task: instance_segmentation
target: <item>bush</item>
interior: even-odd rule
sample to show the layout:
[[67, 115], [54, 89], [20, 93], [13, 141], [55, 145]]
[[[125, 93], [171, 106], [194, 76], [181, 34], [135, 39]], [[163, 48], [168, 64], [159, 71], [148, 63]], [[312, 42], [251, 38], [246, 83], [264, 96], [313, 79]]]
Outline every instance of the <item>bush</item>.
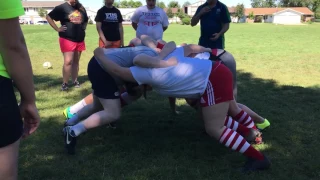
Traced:
[[182, 19], [182, 25], [190, 25], [191, 21], [190, 23], [191, 19], [192, 18], [186, 17]]
[[315, 19], [314, 22], [320, 22], [320, 19]]
[[90, 19], [89, 18], [88, 24], [93, 24], [93, 21]]

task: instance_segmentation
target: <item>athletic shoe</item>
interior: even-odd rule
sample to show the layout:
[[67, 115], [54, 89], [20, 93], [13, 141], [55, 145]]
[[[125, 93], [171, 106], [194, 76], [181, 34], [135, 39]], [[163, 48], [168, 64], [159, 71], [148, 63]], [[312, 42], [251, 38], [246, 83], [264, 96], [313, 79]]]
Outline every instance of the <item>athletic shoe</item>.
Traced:
[[76, 80], [73, 84], [75, 88], [80, 88], [80, 83], [77, 81]]
[[116, 128], [116, 123], [114, 122], [109, 124], [108, 123], [107, 128], [117, 129]]
[[67, 83], [63, 83], [61, 87], [61, 91], [67, 91], [68, 89], [68, 84]]
[[71, 155], [75, 154], [75, 152], [76, 140], [77, 140], [73, 132], [71, 132], [71, 126], [67, 126], [63, 129], [65, 142], [65, 147], [67, 151], [67, 153]]
[[67, 107], [63, 112], [63, 114], [67, 120], [73, 117], [75, 114], [70, 113], [70, 107]]
[[266, 119], [264, 119], [264, 122], [260, 124], [256, 124], [257, 128], [262, 131], [262, 130], [266, 130], [265, 129], [270, 127], [270, 122]]
[[241, 170], [242, 172], [247, 173], [257, 171], [265, 170], [270, 168], [271, 164], [270, 160], [264, 155], [263, 154], [264, 158], [263, 160], [258, 160], [250, 158], [248, 158], [248, 159], [244, 166]]
[[259, 130], [251, 128], [250, 127], [250, 131], [248, 135], [244, 137], [250, 144], [261, 144], [263, 143], [262, 138], [262, 134]]

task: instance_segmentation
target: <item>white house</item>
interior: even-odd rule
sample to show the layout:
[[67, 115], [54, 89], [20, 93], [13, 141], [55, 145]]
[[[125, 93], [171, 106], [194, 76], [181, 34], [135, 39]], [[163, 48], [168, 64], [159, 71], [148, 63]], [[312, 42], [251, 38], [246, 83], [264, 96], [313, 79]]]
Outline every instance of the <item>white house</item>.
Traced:
[[89, 7], [84, 8], [86, 9], [87, 15], [90, 22], [90, 20], [94, 23], [92, 24], [96, 24], [95, 19], [95, 18], [97, 14], [97, 10]]
[[196, 12], [197, 8], [206, 2], [206, 0], [201, 0], [195, 3], [190, 4], [189, 6], [185, 7], [185, 13], [190, 16], [192, 17]]
[[32, 23], [43, 20], [43, 18], [39, 16], [39, 14], [38, 12], [40, 8], [42, 8], [46, 10], [47, 12], [48, 13], [52, 11], [54, 7], [59, 5], [65, 2], [66, 1], [60, 0], [62, 1], [22, 1], [22, 5], [23, 5], [25, 11], [25, 15], [21, 16], [20, 15], [20, 20], [25, 22]]
[[254, 16], [255, 21], [257, 21], [258, 17], [262, 17], [262, 22], [268, 23], [283, 24], [299, 24], [306, 21], [310, 20], [313, 18], [314, 14], [311, 10], [306, 7], [290, 7], [286, 8], [246, 8], [245, 11], [245, 16], [239, 21], [244, 22], [248, 21], [249, 14], [252, 13]]
[[120, 11], [124, 20], [126, 21], [130, 21], [132, 16], [136, 10], [138, 8], [118, 8]]

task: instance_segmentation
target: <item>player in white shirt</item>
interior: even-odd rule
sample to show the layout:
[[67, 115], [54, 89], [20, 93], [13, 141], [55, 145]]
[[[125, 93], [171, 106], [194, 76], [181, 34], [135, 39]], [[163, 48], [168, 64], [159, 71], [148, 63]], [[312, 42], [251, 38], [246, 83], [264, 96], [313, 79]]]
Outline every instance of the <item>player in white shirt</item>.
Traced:
[[[237, 132], [225, 126], [226, 115], [237, 116], [242, 113], [241, 120], [245, 121], [245, 125], [249, 123], [254, 125], [252, 120], [248, 116], [243, 114], [243, 110], [238, 107], [233, 97], [233, 89], [232, 74], [229, 69], [220, 62], [216, 62], [209, 60], [203, 60], [195, 58], [185, 57], [193, 53], [198, 53], [202, 51], [196, 52], [194, 48], [190, 48], [191, 45], [178, 48], [166, 57], [160, 53], [158, 57], [153, 57], [143, 54], [135, 57], [134, 62], [135, 66], [128, 68], [124, 68], [119, 66], [103, 55], [102, 49], [96, 49], [94, 53], [96, 58], [108, 73], [121, 78], [126, 81], [133, 82], [137, 82], [141, 85], [145, 84], [150, 85], [155, 91], [164, 96], [170, 97], [193, 98], [201, 98], [200, 102], [202, 107], [203, 118], [206, 130], [209, 135], [216, 139], [222, 144], [229, 148], [242, 153], [249, 158], [243, 169], [245, 171], [255, 171], [269, 168], [271, 164], [267, 157], [255, 149], [246, 141], [244, 137]], [[199, 45], [199, 49], [204, 48]]]
[[138, 8], [136, 10], [131, 18], [132, 23], [132, 27], [136, 30], [136, 36], [138, 39], [142, 35], [147, 35], [151, 37], [152, 39], [157, 40], [161, 40], [163, 37], [163, 33], [168, 27], [169, 23], [168, 18], [166, 14], [162, 8], [156, 6], [156, 0], [146, 0], [146, 5]]

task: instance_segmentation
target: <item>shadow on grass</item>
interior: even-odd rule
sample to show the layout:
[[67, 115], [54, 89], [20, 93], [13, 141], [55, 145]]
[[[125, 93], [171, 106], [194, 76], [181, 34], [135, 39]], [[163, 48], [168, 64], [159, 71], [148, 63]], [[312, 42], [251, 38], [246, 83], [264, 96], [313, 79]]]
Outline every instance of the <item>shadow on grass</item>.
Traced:
[[[246, 176], [233, 169], [241, 166], [244, 160], [242, 156], [223, 147], [203, 133], [203, 126], [192, 109], [186, 106], [181, 106], [177, 108], [183, 111], [183, 115], [175, 116], [170, 114], [167, 98], [160, 98], [156, 94], [150, 93], [147, 100], [142, 99], [123, 110], [123, 115], [115, 131], [102, 126], [79, 137], [77, 148], [77, 154], [73, 156], [66, 155], [63, 146], [62, 128], [63, 124], [59, 115], [53, 115], [43, 120], [41, 126], [35, 134], [22, 143], [20, 155], [20, 179], [157, 179], [210, 179], [215, 176], [215, 179], [242, 179]], [[268, 118], [271, 122], [271, 128], [264, 133], [264, 139], [266, 143], [264, 152], [270, 156], [273, 162], [273, 166], [271, 170], [257, 174], [248, 175], [251, 179], [319, 179], [319, 158], [317, 150], [320, 146], [317, 138], [320, 133], [319, 129], [320, 125], [319, 116], [320, 87], [306, 88], [294, 86], [280, 86], [274, 81], [255, 78], [249, 73], [243, 72], [238, 72], [239, 84], [238, 101], [245, 104], [264, 117]], [[55, 79], [38, 77], [36, 83], [48, 82], [57, 83]], [[81, 99], [88, 91], [82, 89], [80, 94], [73, 97]], [[49, 99], [42, 99], [38, 101], [44, 101]]]

